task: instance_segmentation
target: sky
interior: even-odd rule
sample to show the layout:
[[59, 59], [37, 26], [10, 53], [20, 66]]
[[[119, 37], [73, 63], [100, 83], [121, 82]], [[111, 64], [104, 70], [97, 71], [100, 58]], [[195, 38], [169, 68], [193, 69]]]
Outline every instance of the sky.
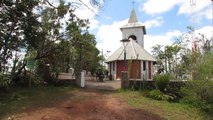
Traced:
[[[171, 45], [175, 38], [179, 37], [179, 36], [188, 32], [187, 26], [192, 26], [196, 29], [196, 33], [200, 33], [204, 34], [209, 38], [213, 36], [212, 19], [212, 4], [211, 0], [192, 0], [192, 6], [190, 6], [190, 0], [134, 0], [134, 6], [133, 4], [133, 0], [106, 0], [101, 9], [93, 8], [90, 4], [89, 0], [80, 0], [93, 9], [91, 11], [86, 7], [81, 7], [75, 11], [76, 15], [81, 18], [90, 20], [90, 33], [94, 34], [96, 38], [97, 44], [97, 48], [101, 51], [103, 51], [105, 57], [108, 57], [118, 49], [122, 44], [120, 41], [122, 38], [122, 34], [120, 28], [126, 24], [127, 24], [132, 9], [135, 9], [138, 21], [140, 23], [146, 27], [146, 31], [147, 33], [144, 37], [144, 47], [150, 54], [152, 46], [158, 45]], [[74, 0], [66, 0], [68, 1], [72, 1]], [[101, 3], [103, 0], [99, 0]], [[76, 0], [75, 1], [80, 1]]]

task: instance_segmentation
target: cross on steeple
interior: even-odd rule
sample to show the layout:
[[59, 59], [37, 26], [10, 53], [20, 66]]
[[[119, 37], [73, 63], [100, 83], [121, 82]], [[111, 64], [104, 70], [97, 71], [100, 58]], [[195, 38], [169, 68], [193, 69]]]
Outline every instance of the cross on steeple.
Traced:
[[133, 7], [134, 10], [135, 1], [134, 0], [132, 1]]

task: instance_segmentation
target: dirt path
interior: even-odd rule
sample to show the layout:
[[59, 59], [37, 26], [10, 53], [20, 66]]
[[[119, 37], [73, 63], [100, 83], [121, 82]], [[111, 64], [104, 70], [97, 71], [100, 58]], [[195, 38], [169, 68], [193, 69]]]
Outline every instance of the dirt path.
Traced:
[[114, 80], [112, 81], [108, 80], [104, 80], [104, 82], [97, 82], [97, 80], [93, 79], [89, 80], [87, 80], [86, 83], [86, 88], [94, 89], [103, 90], [108, 90], [112, 91], [113, 90], [117, 90], [121, 88], [121, 81], [119, 80]]
[[112, 92], [101, 91], [99, 90], [83, 89], [85, 90], [76, 90], [71, 92], [70, 94], [70, 98], [66, 100], [57, 102], [43, 107], [32, 108], [20, 114], [15, 115], [13, 120], [162, 120], [159, 116], [152, 114], [144, 110], [140, 109], [136, 109], [130, 106], [123, 100]]

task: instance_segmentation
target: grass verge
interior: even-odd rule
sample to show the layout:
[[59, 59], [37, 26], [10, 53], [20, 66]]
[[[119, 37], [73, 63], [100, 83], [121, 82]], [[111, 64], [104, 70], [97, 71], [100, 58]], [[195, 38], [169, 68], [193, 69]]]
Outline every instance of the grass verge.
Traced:
[[52, 105], [52, 104], [71, 96], [69, 92], [67, 91], [75, 89], [72, 87], [59, 87], [49, 86], [47, 87], [42, 87], [24, 88], [11, 88], [8, 92], [1, 95], [0, 96], [0, 119], [2, 119], [6, 117], [11, 116], [14, 114], [27, 110], [30, 108], [44, 106]]
[[170, 103], [172, 102], [154, 100], [150, 98], [144, 97], [143, 95], [147, 93], [145, 92], [134, 91], [126, 90], [120, 90], [119, 93], [120, 96], [125, 100], [132, 106], [139, 109], [143, 109], [155, 114], [159, 115], [160, 117], [165, 119], [166, 120], [212, 120], [213, 118], [213, 117], [202, 112], [197, 108], [181, 103]]

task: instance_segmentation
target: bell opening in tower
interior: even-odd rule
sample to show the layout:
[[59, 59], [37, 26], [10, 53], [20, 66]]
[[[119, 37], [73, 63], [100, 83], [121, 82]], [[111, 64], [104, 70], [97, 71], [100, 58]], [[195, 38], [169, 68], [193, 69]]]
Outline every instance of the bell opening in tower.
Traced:
[[130, 35], [128, 39], [130, 39], [130, 38], [136, 41], [137, 41], [137, 37], [135, 35], [131, 35], [131, 37]]

